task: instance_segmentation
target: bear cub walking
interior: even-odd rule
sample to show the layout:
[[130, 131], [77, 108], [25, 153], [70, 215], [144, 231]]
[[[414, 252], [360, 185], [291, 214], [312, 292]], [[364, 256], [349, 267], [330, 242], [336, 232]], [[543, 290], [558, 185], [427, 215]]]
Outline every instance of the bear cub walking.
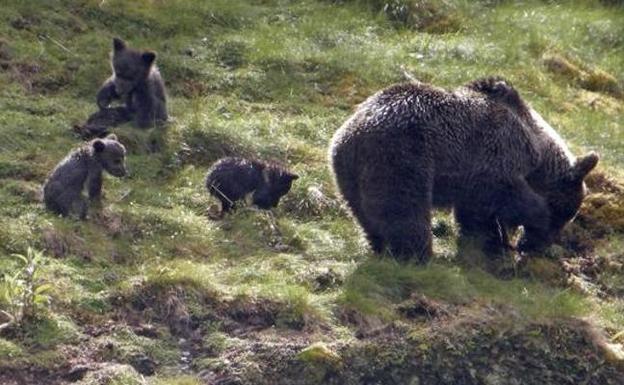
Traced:
[[129, 114], [135, 115], [136, 125], [141, 128], [146, 128], [152, 126], [157, 122], [167, 120], [166, 97], [164, 82], [155, 63], [156, 53], [149, 51], [141, 51], [129, 48], [121, 38], [114, 38], [111, 65], [113, 72], [112, 76], [104, 82], [97, 94], [97, 103], [101, 110], [107, 110], [114, 99], [122, 99]]
[[235, 157], [226, 157], [215, 162], [208, 171], [206, 179], [206, 187], [209, 193], [221, 201], [221, 216], [233, 209], [236, 201], [244, 198], [247, 194], [252, 193], [252, 202], [261, 209], [269, 209], [277, 206], [281, 197], [289, 192], [293, 181], [297, 179], [298, 175], [291, 173], [282, 166], [275, 164]]
[[125, 163], [126, 150], [124, 146], [118, 142], [116, 136], [112, 134], [102, 139], [95, 139], [72, 151], [53, 169], [43, 186], [43, 195], [46, 208], [55, 213], [65, 216], [74, 215], [82, 219], [86, 218], [88, 207], [88, 202], [83, 195], [83, 189], [87, 188], [89, 200], [99, 200], [101, 196], [102, 182], [102, 174], [104, 170], [116, 177], [124, 177], [127, 173]]
[[567, 222], [573, 219], [585, 195], [584, 177], [597, 165], [598, 157], [594, 152], [578, 158], [572, 155], [563, 140], [539, 114], [524, 102], [516, 90], [502, 78], [488, 78], [477, 80], [451, 91], [418, 82], [393, 85], [368, 98], [334, 135], [329, 154], [337, 186], [355, 218], [364, 231], [373, 251], [380, 253], [387, 250], [398, 259], [414, 258], [423, 263], [432, 255], [431, 212], [434, 207], [451, 207], [463, 235], [480, 238], [487, 253], [496, 254], [508, 247], [507, 230], [523, 225], [524, 234], [518, 245], [519, 251], [536, 251], [552, 243]]

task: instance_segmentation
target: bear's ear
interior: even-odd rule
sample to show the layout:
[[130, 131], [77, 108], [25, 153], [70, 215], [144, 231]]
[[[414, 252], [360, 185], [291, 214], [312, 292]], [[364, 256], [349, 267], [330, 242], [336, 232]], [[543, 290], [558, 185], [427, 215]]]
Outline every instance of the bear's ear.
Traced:
[[114, 51], [116, 51], [116, 52], [124, 50], [127, 46], [126, 43], [120, 38], [117, 37], [113, 38], [113, 43]]
[[112, 133], [108, 135], [107, 134], [106, 139], [117, 141], [118, 141], [118, 140], [117, 136], [113, 133]]
[[572, 178], [577, 181], [582, 181], [589, 172], [593, 170], [596, 166], [599, 160], [599, 156], [594, 152], [590, 152], [590, 153], [582, 157], [578, 158], [573, 167], [572, 174]]
[[143, 62], [147, 65], [145, 66], [149, 66], [155, 61], [156, 57], [156, 53], [149, 51], [145, 52], [141, 55]]
[[100, 153], [103, 152], [106, 146], [104, 142], [103, 141], [98, 139], [99, 140], [95, 140], [92, 145], [96, 153]]

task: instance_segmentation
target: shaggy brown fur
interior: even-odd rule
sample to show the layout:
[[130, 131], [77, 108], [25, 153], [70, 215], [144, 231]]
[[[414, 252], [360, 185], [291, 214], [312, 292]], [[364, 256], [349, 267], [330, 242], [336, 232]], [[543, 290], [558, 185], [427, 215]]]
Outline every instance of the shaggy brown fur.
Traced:
[[155, 64], [156, 54], [150, 51], [140, 51], [129, 48], [125, 42], [118, 38], [114, 38], [111, 65], [114, 73], [102, 86], [97, 94], [97, 104], [102, 109], [107, 109], [114, 99], [122, 99], [125, 103], [128, 113], [134, 115], [137, 126], [143, 128], [149, 127], [160, 121], [166, 121], [168, 118], [166, 106], [166, 96], [164, 83], [159, 71]]
[[281, 197], [287, 193], [298, 176], [290, 172], [280, 165], [260, 161], [234, 157], [227, 157], [219, 160], [212, 165], [206, 177], [206, 187], [210, 193], [221, 201], [222, 205], [221, 216], [231, 210], [237, 201], [243, 198], [249, 193], [253, 193], [252, 198], [255, 205], [263, 209], [269, 209], [277, 206]]
[[478, 80], [451, 92], [423, 83], [396, 84], [368, 98], [334, 135], [330, 149], [330, 157], [337, 185], [353, 214], [363, 229], [373, 250], [379, 253], [388, 248], [391, 254], [402, 259], [414, 257], [424, 263], [431, 254], [431, 211], [433, 207], [453, 207], [463, 234], [483, 236], [489, 249], [504, 248], [505, 237], [501, 234], [507, 227], [524, 226], [525, 234], [518, 247], [523, 251], [534, 250], [546, 246], [578, 210], [584, 194], [584, 178], [596, 165], [598, 157], [593, 153], [578, 159], [573, 157], [562, 140], [544, 120], [522, 100], [515, 89], [500, 78]]

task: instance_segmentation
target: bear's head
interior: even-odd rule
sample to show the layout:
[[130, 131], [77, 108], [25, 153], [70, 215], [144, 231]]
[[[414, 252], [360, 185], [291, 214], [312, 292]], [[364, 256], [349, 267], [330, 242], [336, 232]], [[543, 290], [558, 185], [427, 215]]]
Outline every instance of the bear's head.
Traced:
[[587, 192], [584, 180], [587, 175], [595, 168], [598, 162], [599, 158], [597, 154], [592, 152], [579, 158], [573, 163], [568, 171], [550, 185], [547, 190], [543, 192], [549, 211], [549, 231], [545, 234], [535, 234], [531, 237], [526, 237], [521, 240], [519, 246], [522, 251], [533, 251], [538, 250], [552, 243], [567, 223], [571, 222], [575, 217]]
[[586, 194], [586, 188], [584, 180], [591, 170], [593, 170], [597, 164], [599, 159], [598, 155], [593, 152], [577, 159], [569, 171], [558, 183], [558, 187], [548, 194], [547, 199], [550, 210], [550, 228], [552, 233], [556, 234], [562, 230], [565, 225], [575, 217]]
[[262, 172], [262, 184], [254, 191], [253, 198], [253, 203], [260, 208], [265, 209], [269, 209], [277, 206], [281, 197], [290, 191], [293, 180], [298, 179], [298, 175], [292, 173], [278, 166], [267, 166]]
[[116, 177], [122, 177], [126, 175], [127, 171], [125, 163], [126, 148], [119, 142], [114, 134], [110, 134], [106, 138], [100, 139], [96, 139], [91, 142], [91, 146], [93, 147], [93, 153], [95, 158], [107, 172]]
[[114, 79], [115, 91], [121, 96], [125, 96], [134, 90], [137, 85], [147, 79], [151, 71], [156, 58], [156, 53], [149, 51], [140, 51], [129, 48], [123, 40], [119, 38], [113, 38], [112, 68], [114, 73]]

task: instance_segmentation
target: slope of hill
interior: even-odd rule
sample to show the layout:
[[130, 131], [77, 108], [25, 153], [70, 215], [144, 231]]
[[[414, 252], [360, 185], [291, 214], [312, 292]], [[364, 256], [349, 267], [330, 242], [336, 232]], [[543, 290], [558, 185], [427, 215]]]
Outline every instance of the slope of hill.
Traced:
[[[624, 188], [622, 173], [624, 166], [624, 8], [615, 1], [545, 2], [391, 0], [331, 1], [68, 0], [32, 1], [4, 0], [0, 14], [0, 302], [0, 384], [10, 384], [438, 384], [624, 384]], [[449, 212], [436, 213], [434, 259], [428, 266], [402, 264], [370, 254], [357, 227], [337, 199], [326, 159], [328, 141], [356, 104], [378, 89], [410, 77], [451, 88], [489, 74], [504, 76], [559, 131], [577, 155], [592, 149], [601, 154], [601, 164], [589, 181], [591, 193], [574, 223], [568, 226], [558, 243], [520, 267], [508, 261], [506, 278], [494, 273], [477, 252], [456, 251], [457, 230]], [[127, 124], [113, 130], [129, 150], [129, 178], [105, 178], [103, 205], [92, 208], [88, 221], [59, 218], [43, 210], [39, 188], [53, 166], [81, 141], [73, 129], [96, 111], [95, 92], [110, 73], [108, 58], [113, 36], [121, 36], [133, 46], [154, 49], [169, 92], [171, 121], [165, 126], [142, 131]], [[283, 161], [302, 177], [272, 214], [245, 207], [220, 222], [208, 219], [207, 210], [216, 203], [206, 192], [202, 182], [207, 168], [215, 159], [233, 153]]]

